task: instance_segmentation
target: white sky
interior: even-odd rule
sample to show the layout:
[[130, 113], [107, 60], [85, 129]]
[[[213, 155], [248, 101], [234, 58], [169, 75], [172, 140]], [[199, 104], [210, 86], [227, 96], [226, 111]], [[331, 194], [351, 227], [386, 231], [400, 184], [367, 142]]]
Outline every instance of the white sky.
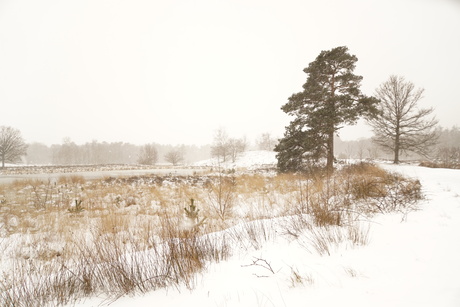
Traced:
[[[231, 137], [245, 136], [251, 141], [265, 131], [281, 138], [289, 119], [280, 109], [291, 94], [301, 91], [307, 76], [302, 70], [323, 50], [345, 45], [358, 57], [356, 73], [364, 77], [362, 91], [369, 95], [392, 74], [402, 75], [417, 86], [426, 88], [422, 106], [434, 106], [441, 125], [449, 128], [460, 123], [460, 0], [454, 0], [297, 0], [274, 1], [270, 0], [171, 0], [165, 1], [143, 0], [0, 0], [0, 124], [18, 128], [27, 142], [61, 143], [64, 137], [69, 137], [78, 144], [94, 140], [112, 142], [121, 141], [139, 144], [154, 142], [165, 144], [211, 144], [216, 129], [223, 126]], [[345, 139], [369, 136], [363, 126], [341, 133]]]

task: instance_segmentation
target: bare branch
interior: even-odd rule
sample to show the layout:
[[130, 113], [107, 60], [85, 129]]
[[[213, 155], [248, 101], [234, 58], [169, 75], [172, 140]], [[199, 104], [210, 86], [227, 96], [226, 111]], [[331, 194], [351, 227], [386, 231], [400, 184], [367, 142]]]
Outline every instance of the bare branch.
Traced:
[[27, 155], [27, 146], [24, 141], [19, 130], [11, 127], [1, 126], [0, 129], [0, 157], [2, 164], [2, 168], [4, 168], [5, 163], [14, 163], [20, 160], [21, 156]]
[[418, 103], [423, 94], [424, 89], [416, 89], [413, 83], [406, 81], [403, 77], [393, 76], [389, 76], [391, 77], [376, 90], [376, 95], [380, 102], [378, 115], [368, 121], [373, 128], [375, 134], [373, 141], [384, 149], [394, 153], [394, 163], [399, 163], [399, 154], [402, 152], [414, 152], [426, 156], [429, 152], [429, 148], [437, 143], [437, 135], [434, 130], [438, 122], [434, 117], [428, 118], [434, 111], [434, 108], [418, 109]]

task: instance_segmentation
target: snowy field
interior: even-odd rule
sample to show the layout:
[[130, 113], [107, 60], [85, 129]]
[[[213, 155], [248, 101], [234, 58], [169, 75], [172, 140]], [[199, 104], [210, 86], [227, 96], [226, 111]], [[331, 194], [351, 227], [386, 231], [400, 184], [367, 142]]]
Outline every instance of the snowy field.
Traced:
[[[280, 234], [286, 221], [281, 218], [263, 221], [270, 230], [269, 239], [258, 248], [249, 248], [242, 243], [238, 252], [228, 260], [209, 265], [204, 272], [198, 274], [195, 288], [191, 290], [183, 287], [154, 291], [143, 296], [123, 297], [113, 302], [96, 297], [80, 302], [76, 306], [85, 307], [109, 304], [113, 306], [328, 306], [418, 306], [449, 306], [460, 307], [460, 171], [456, 170], [426, 168], [410, 165], [381, 165], [385, 168], [420, 180], [425, 197], [419, 211], [411, 212], [406, 216], [396, 213], [375, 216], [370, 220], [361, 223], [369, 229], [369, 242], [363, 246], [338, 245], [327, 255], [320, 255], [314, 251], [306, 249], [300, 240], [290, 240]], [[271, 163], [265, 154], [263, 164]]]
[[92, 166], [53, 166], [13, 166], [0, 171], [0, 184], [7, 184], [19, 180], [50, 180], [54, 182], [63, 176], [80, 176], [88, 180], [99, 179], [106, 177], [124, 177], [131, 176], [154, 175], [166, 175], [170, 174], [179, 175], [192, 175], [207, 172], [206, 166], [180, 166], [176, 167], [161, 165], [150, 166], [136, 165], [108, 165], [104, 166], [98, 165]]
[[[228, 255], [217, 256], [218, 261], [204, 261], [205, 265], [191, 275], [191, 279], [141, 294], [109, 296], [104, 293], [77, 300], [72, 306], [277, 306], [460, 306], [460, 170], [434, 169], [410, 165], [379, 164], [382, 168], [420, 181], [424, 197], [418, 204], [418, 209], [369, 215], [355, 214], [351, 226], [306, 226], [302, 219], [305, 215], [292, 211], [304, 186], [296, 189], [295, 177], [276, 178], [273, 171], [267, 171], [276, 164], [275, 152], [247, 152], [235, 162], [217, 163], [213, 160], [204, 161], [195, 165], [222, 171], [237, 177], [240, 183], [233, 213], [220, 221], [213, 210], [205, 207], [206, 200], [211, 201], [211, 192], [206, 192], [200, 182], [208, 181], [213, 175], [177, 177], [171, 176], [158, 177], [152, 176], [88, 181], [80, 176], [60, 179], [55, 183], [26, 182], [29, 186], [22, 187], [20, 183], [0, 187], [0, 210], [3, 215], [0, 221], [1, 274], [20, 275], [21, 267], [31, 265], [24, 270], [25, 274], [34, 273], [34, 265], [45, 272], [47, 264], [59, 263], [65, 254], [72, 254], [73, 245], [82, 247], [79, 237], [98, 241], [103, 248], [112, 246], [106, 242], [120, 242], [120, 250], [115, 246], [115, 252], [129, 249], [129, 245], [142, 244], [138, 241], [142, 236], [158, 237], [158, 230], [150, 227], [165, 226], [160, 210], [166, 209], [171, 217], [183, 217], [184, 205], [191, 197], [195, 197], [202, 212], [208, 219], [198, 238], [208, 238], [213, 246], [230, 244]], [[9, 187], [18, 189], [17, 199], [30, 201], [29, 207], [11, 207], [13, 197]], [[149, 247], [125, 256], [129, 260], [148, 259]], [[61, 278], [79, 282], [80, 277], [72, 278], [75, 270], [65, 262], [65, 271]], [[83, 211], [79, 212], [73, 204], [79, 199], [83, 199]], [[27, 281], [16, 288], [32, 291]], [[75, 259], [75, 268], [86, 263], [85, 259]], [[348, 177], [338, 177], [344, 179], [339, 185], [354, 183]], [[87, 264], [94, 269], [111, 263]], [[194, 177], [198, 182], [198, 186], [189, 184]], [[45, 193], [49, 200], [45, 202], [40, 193]], [[149, 266], [150, 262], [142, 262], [140, 267]], [[338, 201], [346, 200], [337, 193]], [[270, 191], [265, 187], [278, 187]], [[312, 221], [307, 214], [307, 224]], [[17, 272], [11, 270], [15, 263]], [[116, 259], [123, 259], [123, 252]], [[34, 262], [38, 254], [41, 260]], [[246, 185], [261, 185], [253, 188]], [[152, 272], [152, 266], [145, 271]], [[152, 242], [150, 237], [144, 242]]]

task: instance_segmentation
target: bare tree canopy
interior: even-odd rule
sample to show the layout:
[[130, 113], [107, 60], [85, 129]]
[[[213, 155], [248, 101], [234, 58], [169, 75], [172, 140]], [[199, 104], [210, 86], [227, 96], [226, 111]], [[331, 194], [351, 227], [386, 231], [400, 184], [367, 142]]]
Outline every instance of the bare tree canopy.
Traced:
[[246, 138], [242, 138], [238, 139], [234, 138], [229, 138], [228, 134], [224, 128], [219, 128], [215, 133], [213, 144], [211, 148], [211, 156], [218, 159], [219, 162], [226, 162], [228, 158], [231, 158], [232, 162], [235, 162], [239, 154], [243, 153], [246, 149], [248, 147]]
[[180, 149], [174, 149], [166, 153], [164, 157], [166, 161], [174, 165], [175, 166], [182, 162], [184, 159], [184, 153], [183, 149], [179, 148]]
[[20, 157], [26, 155], [27, 150], [27, 146], [24, 141], [19, 130], [14, 128], [5, 126], [0, 126], [0, 156], [2, 164], [3, 169], [6, 163], [14, 163], [20, 160]]
[[139, 164], [148, 165], [153, 165], [157, 163], [158, 161], [158, 152], [154, 145], [150, 144], [146, 144], [141, 148], [139, 156], [138, 161]]
[[211, 156], [216, 158], [220, 161], [225, 162], [229, 156], [230, 154], [230, 150], [228, 145], [229, 137], [225, 129], [223, 128], [219, 128], [215, 133], [213, 144], [211, 148]]
[[277, 141], [277, 140], [270, 135], [270, 133], [263, 133], [256, 141], [259, 150], [263, 150], [272, 151], [276, 145]]
[[246, 150], [247, 146], [247, 142], [245, 138], [235, 139], [237, 138], [231, 138], [228, 140], [228, 144], [230, 152], [230, 156], [232, 160], [232, 162], [235, 162], [239, 154], [243, 153]]
[[426, 156], [428, 155], [430, 147], [436, 144], [437, 140], [437, 135], [435, 128], [437, 124], [437, 120], [431, 116], [434, 110], [433, 108], [418, 108], [417, 104], [422, 97], [424, 89], [416, 89], [413, 83], [405, 80], [403, 77], [393, 75], [376, 90], [376, 96], [380, 101], [377, 107], [379, 112], [377, 116], [369, 119], [369, 123], [373, 129], [375, 135], [373, 141], [385, 150], [394, 153], [394, 164], [399, 163], [401, 153], [409, 151], [413, 152]]

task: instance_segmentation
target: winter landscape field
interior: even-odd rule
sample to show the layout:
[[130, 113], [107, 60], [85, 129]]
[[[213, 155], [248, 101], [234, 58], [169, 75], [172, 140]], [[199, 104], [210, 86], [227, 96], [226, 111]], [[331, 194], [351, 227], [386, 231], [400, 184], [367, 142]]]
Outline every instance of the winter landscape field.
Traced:
[[0, 306], [343, 306], [460, 306], [460, 170], [426, 168], [415, 165], [346, 161], [331, 175], [319, 172], [305, 176], [276, 173], [273, 168], [276, 161], [274, 152], [255, 151], [244, 153], [235, 163], [217, 164], [211, 160], [196, 163], [201, 173], [183, 174], [134, 174], [87, 179], [81, 174], [68, 173], [46, 179], [28, 178], [0, 184]]
[[0, 307], [203, 306], [460, 307], [460, 93], [458, 89], [460, 65], [460, 0], [419, 1], [378, 0], [276, 1], [154, 0], [116, 1], [0, 0], [0, 251]]

